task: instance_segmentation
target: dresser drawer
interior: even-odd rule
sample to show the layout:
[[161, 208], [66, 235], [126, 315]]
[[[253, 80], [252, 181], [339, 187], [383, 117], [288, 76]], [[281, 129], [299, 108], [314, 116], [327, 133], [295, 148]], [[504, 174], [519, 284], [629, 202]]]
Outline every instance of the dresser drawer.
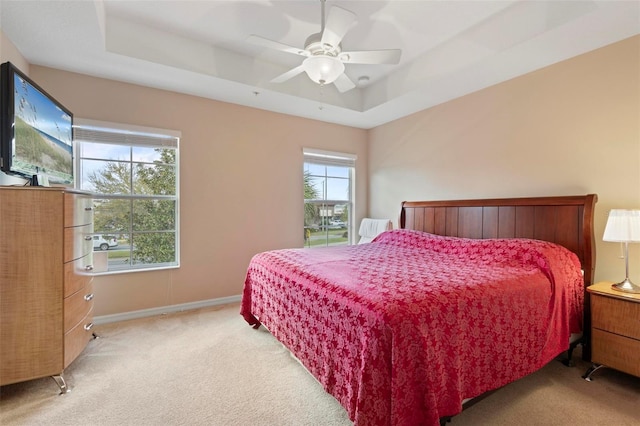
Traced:
[[592, 362], [602, 364], [633, 375], [640, 377], [640, 364], [639, 360], [640, 348], [640, 340], [633, 339], [596, 329], [593, 329], [592, 338]]
[[85, 225], [83, 226], [79, 226], [67, 228], [64, 229], [64, 263], [83, 257], [92, 253], [93, 246], [92, 235], [92, 225]]
[[64, 226], [67, 227], [78, 226], [90, 224], [93, 222], [93, 199], [85, 195], [69, 193], [64, 193]]
[[67, 332], [73, 328], [81, 322], [93, 308], [93, 299], [92, 286], [88, 284], [88, 286], [68, 297], [64, 299], [64, 331]]
[[92, 310], [77, 325], [65, 334], [64, 339], [64, 369], [79, 355], [86, 346], [92, 336]]
[[591, 294], [591, 303], [592, 327], [598, 329], [606, 331], [640, 340], [640, 303], [620, 299], [593, 294]]
[[93, 269], [93, 258], [92, 254], [89, 254], [73, 261], [64, 264], [64, 297], [67, 297], [75, 293], [84, 287], [92, 281], [92, 276], [90, 274]]

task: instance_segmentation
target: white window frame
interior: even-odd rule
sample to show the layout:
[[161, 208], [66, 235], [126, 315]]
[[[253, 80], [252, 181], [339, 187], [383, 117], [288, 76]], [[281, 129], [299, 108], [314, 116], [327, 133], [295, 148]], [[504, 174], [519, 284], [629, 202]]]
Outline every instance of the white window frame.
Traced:
[[[95, 194], [95, 199], [156, 199], [175, 200], [175, 262], [165, 265], [143, 266], [130, 264], [128, 268], [121, 268], [116, 270], [96, 272], [101, 275], [149, 271], [156, 270], [175, 269], [180, 267], [180, 156], [179, 142], [181, 137], [181, 132], [172, 130], [101, 121], [79, 118], [74, 118], [74, 141], [76, 145], [75, 172], [75, 187], [82, 190], [82, 160], [87, 158], [82, 156], [82, 143], [105, 143], [126, 146], [139, 146], [159, 148], [175, 148], [176, 153], [175, 162], [175, 195], [161, 195], [155, 196], [127, 194]], [[130, 224], [129, 235], [134, 235], [132, 218]]]
[[[305, 163], [310, 163], [335, 167], [349, 167], [349, 199], [347, 203], [349, 205], [348, 212], [348, 244], [353, 244], [356, 239], [354, 234], [355, 230], [354, 220], [355, 214], [355, 171], [357, 155], [350, 153], [320, 150], [309, 148], [303, 148], [303, 170]], [[344, 200], [338, 200], [324, 199], [323, 202], [335, 204], [345, 204]]]

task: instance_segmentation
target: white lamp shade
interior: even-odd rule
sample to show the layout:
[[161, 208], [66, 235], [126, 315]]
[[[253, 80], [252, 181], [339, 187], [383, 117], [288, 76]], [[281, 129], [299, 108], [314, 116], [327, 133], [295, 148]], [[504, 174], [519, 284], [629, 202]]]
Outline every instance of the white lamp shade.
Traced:
[[335, 57], [323, 55], [307, 57], [303, 62], [303, 68], [311, 80], [319, 84], [329, 84], [334, 82], [344, 71], [345, 67], [341, 60]]
[[634, 210], [612, 209], [609, 214], [603, 237], [603, 241], [616, 242], [631, 242], [640, 243], [640, 210]]

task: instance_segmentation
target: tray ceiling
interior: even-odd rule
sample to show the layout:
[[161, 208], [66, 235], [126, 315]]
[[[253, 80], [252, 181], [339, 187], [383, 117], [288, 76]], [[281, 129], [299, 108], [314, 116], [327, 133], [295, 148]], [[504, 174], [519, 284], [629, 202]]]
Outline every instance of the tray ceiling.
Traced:
[[347, 64], [345, 73], [358, 85], [355, 89], [340, 94], [332, 84], [322, 87], [314, 83], [303, 73], [284, 83], [270, 83], [271, 79], [300, 64], [303, 57], [250, 44], [246, 39], [253, 34], [302, 48], [307, 37], [320, 31], [320, 0], [262, 1], [142, 1], [84, 0], [32, 1], [0, 0], [0, 28], [30, 63], [105, 78], [184, 93], [293, 115], [362, 128], [370, 128], [635, 35], [640, 33], [640, 1], [326, 1], [326, 10], [335, 4], [356, 14], [357, 22], [342, 39], [343, 50], [403, 49], [398, 65], [371, 65]]

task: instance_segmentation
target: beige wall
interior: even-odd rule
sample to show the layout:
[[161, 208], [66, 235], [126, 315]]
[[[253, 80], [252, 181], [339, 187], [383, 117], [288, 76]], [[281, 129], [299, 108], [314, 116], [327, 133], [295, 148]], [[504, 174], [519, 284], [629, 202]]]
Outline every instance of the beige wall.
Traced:
[[12, 62], [16, 66], [23, 72], [28, 75], [29, 71], [29, 64], [26, 60], [13, 44], [6, 36], [1, 30], [0, 32], [0, 62], [2, 63], [8, 61]]
[[[601, 242], [608, 211], [613, 208], [640, 208], [640, 35], [426, 110], [371, 130], [369, 136], [369, 214], [378, 217], [393, 217], [397, 221], [400, 203], [405, 200], [455, 199], [524, 196], [561, 195], [598, 193], [595, 224], [597, 247], [596, 280], [621, 280], [624, 276], [624, 262], [618, 258], [621, 249], [618, 244]], [[630, 274], [633, 281], [640, 283], [640, 244], [630, 244]]]
[[31, 76], [79, 117], [91, 119], [178, 130], [182, 132], [180, 144], [180, 197], [181, 267], [176, 270], [132, 273], [97, 277], [94, 281], [96, 297], [96, 316], [237, 295], [241, 294], [247, 265], [254, 254], [264, 250], [302, 246], [303, 210], [302, 147], [309, 147], [353, 153], [358, 156], [356, 171], [357, 186], [356, 217], [362, 217], [367, 207], [366, 190], [366, 131], [293, 117], [211, 100], [50, 69], [31, 65]]

